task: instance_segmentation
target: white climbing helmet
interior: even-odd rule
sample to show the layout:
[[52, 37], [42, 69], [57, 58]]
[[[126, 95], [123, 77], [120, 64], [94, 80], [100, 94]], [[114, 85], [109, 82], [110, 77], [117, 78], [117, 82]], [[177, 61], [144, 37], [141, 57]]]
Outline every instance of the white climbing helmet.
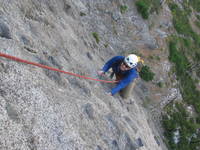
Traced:
[[135, 54], [132, 54], [128, 55], [126, 58], [125, 56], [124, 62], [131, 68], [135, 67], [137, 64], [139, 60], [138, 56], [135, 55]]

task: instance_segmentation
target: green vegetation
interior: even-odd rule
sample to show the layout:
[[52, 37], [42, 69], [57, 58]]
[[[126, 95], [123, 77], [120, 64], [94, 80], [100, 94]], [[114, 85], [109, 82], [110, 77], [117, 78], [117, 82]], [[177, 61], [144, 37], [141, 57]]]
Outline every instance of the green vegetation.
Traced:
[[109, 44], [107, 43], [103, 45], [105, 46], [103, 47], [108, 48]]
[[[170, 149], [177, 150], [191, 150], [195, 149], [198, 144], [193, 143], [194, 140], [195, 142], [198, 138], [198, 134], [196, 138], [194, 135], [196, 133], [196, 129], [198, 129], [199, 125], [195, 123], [195, 121], [191, 118], [189, 116], [187, 112], [186, 113], [186, 109], [183, 104], [179, 103], [175, 103], [175, 104], [176, 105], [172, 104], [169, 106], [167, 111], [168, 115], [164, 115], [163, 118], [163, 126], [165, 129], [164, 135], [167, 137], [167, 143], [170, 148]], [[174, 133], [177, 132], [178, 130], [179, 136], [176, 138], [178, 139], [175, 143], [174, 137]]]
[[121, 5], [120, 7], [120, 11], [123, 15], [128, 9], [129, 8], [125, 5]]
[[187, 69], [187, 65], [189, 64], [187, 59], [181, 52], [177, 50], [176, 45], [177, 44], [173, 41], [172, 40], [169, 44], [169, 49], [170, 53], [169, 56], [169, 60], [175, 64], [177, 73], [180, 76], [186, 74]]
[[198, 12], [200, 12], [200, 1], [198, 0], [190, 0], [189, 2], [194, 9]]
[[86, 16], [86, 14], [82, 12], [80, 12], [80, 16]]
[[160, 57], [159, 56], [151, 55], [148, 57], [148, 59], [160, 61]]
[[195, 25], [200, 29], [200, 21], [195, 21]]
[[154, 11], [158, 14], [161, 7], [161, 5], [160, 0], [149, 0], [151, 4], [151, 6], [150, 13], [154, 12]]
[[136, 3], [137, 10], [141, 15], [143, 18], [144, 19], [148, 19], [149, 15], [150, 5], [148, 1], [149, 0], [138, 0]]
[[[200, 135], [197, 131], [200, 127], [200, 92], [196, 89], [196, 85], [197, 80], [193, 79], [190, 67], [192, 63], [200, 63], [200, 36], [195, 32], [193, 30], [189, 23], [190, 9], [185, 7], [189, 4], [184, 1], [184, 9], [180, 9], [177, 4], [171, 3], [169, 5], [173, 15], [173, 21], [174, 27], [179, 35], [182, 35], [182, 37], [178, 36], [172, 36], [169, 40], [169, 60], [174, 64], [174, 68], [177, 78], [179, 82], [179, 88], [183, 99], [182, 103], [177, 103], [173, 102], [173, 103], [166, 107], [166, 115], [163, 116], [163, 126], [165, 130], [166, 143], [169, 149], [178, 150], [195, 150], [199, 149], [200, 145]], [[194, 108], [194, 113], [197, 115], [190, 116], [186, 108], [188, 105]], [[194, 8], [193, 3], [197, 4], [199, 1], [194, 0], [189, 2]], [[174, 140], [175, 132], [178, 132], [179, 134], [176, 141]], [[198, 69], [195, 73], [197, 74]]]
[[165, 85], [161, 82], [158, 82], [157, 85], [157, 86], [161, 88]]
[[[181, 91], [184, 101], [189, 104], [194, 106], [196, 112], [200, 113], [200, 94], [196, 89], [195, 85], [195, 81], [192, 79], [188, 73], [187, 68], [188, 70], [188, 65], [189, 63], [187, 59], [181, 51], [177, 49], [176, 43], [173, 41], [175, 41], [174, 38], [172, 43], [172, 40], [169, 44], [169, 52], [170, 50], [169, 60], [175, 64], [176, 74], [178, 78], [181, 85]], [[177, 40], [176, 42], [178, 42]]]
[[187, 36], [191, 35], [191, 32], [193, 32], [192, 28], [190, 26], [189, 21], [187, 17], [188, 13], [187, 15], [187, 12], [184, 11], [179, 8], [177, 4], [171, 3], [170, 2], [169, 6], [172, 12], [173, 16], [173, 23], [176, 30], [179, 34], [183, 34]]
[[161, 6], [160, 1], [161, 0], [138, 0], [137, 2], [136, 0], [136, 4], [135, 2], [138, 11], [141, 15], [143, 18], [144, 19], [148, 19], [149, 15], [149, 14], [154, 12], [159, 13], [159, 10]]
[[196, 15], [197, 18], [200, 22], [200, 15]]
[[173, 16], [173, 23], [175, 28], [178, 33], [188, 37], [191, 37], [194, 41], [197, 46], [200, 47], [200, 35], [199, 35], [193, 31], [189, 23], [189, 21], [187, 11], [181, 10], [178, 6], [177, 4], [171, 3], [170, 2], [169, 6], [172, 12]]
[[149, 81], [153, 80], [155, 74], [151, 71], [149, 67], [145, 65], [146, 66], [142, 66], [142, 68], [140, 72], [139, 73], [140, 77], [144, 80], [148, 82]]
[[100, 41], [100, 39], [98, 33], [94, 32], [92, 34], [98, 44]]

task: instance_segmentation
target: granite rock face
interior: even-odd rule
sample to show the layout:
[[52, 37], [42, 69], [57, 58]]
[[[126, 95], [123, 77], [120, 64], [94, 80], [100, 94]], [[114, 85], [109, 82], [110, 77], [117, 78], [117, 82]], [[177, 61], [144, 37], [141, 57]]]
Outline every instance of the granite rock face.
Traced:
[[[128, 103], [117, 95], [113, 97], [106, 95], [106, 91], [113, 85], [86, 80], [33, 66], [20, 63], [2, 58], [0, 58], [0, 136], [0, 149], [5, 150], [14, 150], [18, 149], [23, 150], [132, 150], [136, 149], [151, 150], [161, 150], [162, 148], [157, 144], [152, 131], [149, 125], [147, 116], [144, 110], [138, 103], [139, 99], [134, 95], [128, 100], [133, 102]], [[150, 34], [146, 24], [138, 14], [132, 1], [113, 0], [109, 1], [103, 0], [97, 1], [89, 0], [85, 1], [81, 0], [20, 0], [16, 1], [4, 0], [0, 0], [0, 52], [45, 65], [71, 72], [92, 77], [97, 78], [96, 71], [101, 68], [105, 61], [114, 55], [118, 55], [131, 50], [135, 50], [145, 45], [153, 49], [157, 46], [155, 40]], [[126, 3], [130, 9], [124, 14], [120, 14], [120, 6]], [[91, 34], [94, 32], [98, 33], [100, 41], [99, 45]], [[136, 141], [140, 138], [140, 144]]]

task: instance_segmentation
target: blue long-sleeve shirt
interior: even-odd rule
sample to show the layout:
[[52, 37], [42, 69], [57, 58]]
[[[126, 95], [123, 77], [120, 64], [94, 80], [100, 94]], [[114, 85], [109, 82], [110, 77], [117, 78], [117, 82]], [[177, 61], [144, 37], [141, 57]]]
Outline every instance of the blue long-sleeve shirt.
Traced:
[[123, 76], [122, 80], [120, 80], [118, 84], [111, 90], [111, 94], [113, 95], [120, 91], [120, 90], [124, 88], [136, 78], [138, 77], [138, 73], [136, 69], [137, 68], [133, 68], [129, 70], [125, 71], [121, 71], [120, 69], [120, 65], [124, 60], [125, 57], [123, 56], [116, 56], [112, 58], [108, 61], [106, 63], [103, 67], [102, 70], [105, 72], [107, 72], [111, 67], [113, 71], [115, 74], [121, 74]]

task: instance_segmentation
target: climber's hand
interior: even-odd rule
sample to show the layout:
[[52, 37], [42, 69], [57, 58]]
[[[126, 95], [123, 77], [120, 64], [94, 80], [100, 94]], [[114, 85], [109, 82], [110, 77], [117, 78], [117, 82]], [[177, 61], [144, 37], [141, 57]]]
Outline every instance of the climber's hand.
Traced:
[[105, 76], [105, 72], [101, 70], [100, 70], [96, 72], [98, 73], [97, 74], [100, 76]]
[[107, 92], [106, 94], [110, 96], [113, 96], [111, 92]]

